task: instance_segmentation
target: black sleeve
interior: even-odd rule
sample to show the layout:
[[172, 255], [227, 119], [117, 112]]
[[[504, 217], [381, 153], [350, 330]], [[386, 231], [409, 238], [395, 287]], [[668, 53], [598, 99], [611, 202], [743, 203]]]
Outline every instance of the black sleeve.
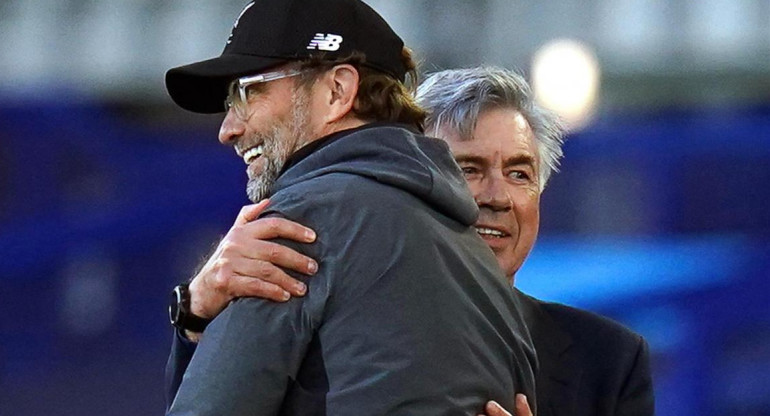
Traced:
[[179, 330], [175, 330], [170, 354], [165, 369], [165, 382], [166, 410], [169, 410], [180, 385], [184, 373], [195, 351], [197, 344], [188, 340], [181, 334]]
[[634, 364], [622, 389], [618, 402], [616, 416], [654, 416], [654, 394], [650, 366], [649, 349], [645, 340], [640, 337], [639, 346]]

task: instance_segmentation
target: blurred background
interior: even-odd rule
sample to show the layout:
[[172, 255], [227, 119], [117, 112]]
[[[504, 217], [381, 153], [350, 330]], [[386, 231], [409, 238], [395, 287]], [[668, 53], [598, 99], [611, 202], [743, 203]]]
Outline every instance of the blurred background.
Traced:
[[[766, 0], [370, 0], [422, 59], [424, 72], [486, 63], [518, 69], [531, 79], [540, 100], [560, 112], [572, 125], [561, 173], [553, 177], [543, 197], [541, 235], [535, 249], [516, 280], [523, 290], [539, 297], [590, 309], [617, 319], [644, 335], [651, 346], [659, 416], [770, 415], [770, 213], [770, 3]], [[0, 4], [0, 407], [2, 415], [162, 414], [163, 370], [172, 334], [166, 311], [169, 290], [189, 276], [246, 202], [244, 163], [215, 141], [221, 116], [199, 116], [175, 108], [164, 91], [163, 76], [167, 68], [219, 55], [243, 0], [3, 0]]]

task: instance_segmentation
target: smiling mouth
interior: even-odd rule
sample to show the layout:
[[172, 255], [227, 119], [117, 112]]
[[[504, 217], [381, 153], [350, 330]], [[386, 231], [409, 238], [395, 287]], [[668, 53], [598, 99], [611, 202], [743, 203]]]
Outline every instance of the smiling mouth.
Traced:
[[258, 158], [263, 155], [264, 149], [262, 144], [251, 148], [247, 150], [243, 153], [243, 161], [248, 165], [249, 165]]
[[474, 227], [479, 235], [483, 237], [489, 237], [502, 238], [510, 235], [499, 230], [494, 229], [485, 227]]

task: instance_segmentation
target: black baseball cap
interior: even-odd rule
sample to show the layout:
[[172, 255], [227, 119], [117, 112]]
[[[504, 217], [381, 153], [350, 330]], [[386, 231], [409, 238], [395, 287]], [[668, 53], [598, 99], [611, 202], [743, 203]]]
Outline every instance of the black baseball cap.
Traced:
[[171, 69], [166, 74], [166, 87], [174, 102], [183, 108], [198, 113], [223, 113], [228, 83], [238, 77], [257, 74], [269, 68], [289, 61], [306, 59], [321, 54], [325, 59], [332, 60], [349, 56], [354, 52], [364, 53], [365, 59], [364, 65], [388, 74], [401, 81], [405, 79], [406, 69], [402, 61], [403, 41], [379, 14], [360, 0], [256, 0], [247, 4], [236, 20], [223, 52], [219, 57]]

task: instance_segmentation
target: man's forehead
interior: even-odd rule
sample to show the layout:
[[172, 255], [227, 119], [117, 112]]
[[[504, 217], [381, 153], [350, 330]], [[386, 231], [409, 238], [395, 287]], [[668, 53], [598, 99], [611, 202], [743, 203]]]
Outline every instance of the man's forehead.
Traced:
[[510, 139], [518, 141], [530, 141], [534, 140], [533, 132], [528, 120], [518, 109], [509, 107], [495, 107], [481, 111], [477, 119], [472, 133], [474, 137], [479, 136], [483, 137], [493, 135], [502, 139], [507, 136]]
[[454, 153], [466, 156], [481, 156], [496, 153], [508, 158], [510, 156], [530, 156], [537, 159], [537, 148], [534, 135], [526, 120], [519, 116], [518, 112], [512, 111], [497, 112], [489, 117], [482, 115], [471, 133], [466, 135], [446, 127], [437, 131], [438, 135], [447, 142]]

